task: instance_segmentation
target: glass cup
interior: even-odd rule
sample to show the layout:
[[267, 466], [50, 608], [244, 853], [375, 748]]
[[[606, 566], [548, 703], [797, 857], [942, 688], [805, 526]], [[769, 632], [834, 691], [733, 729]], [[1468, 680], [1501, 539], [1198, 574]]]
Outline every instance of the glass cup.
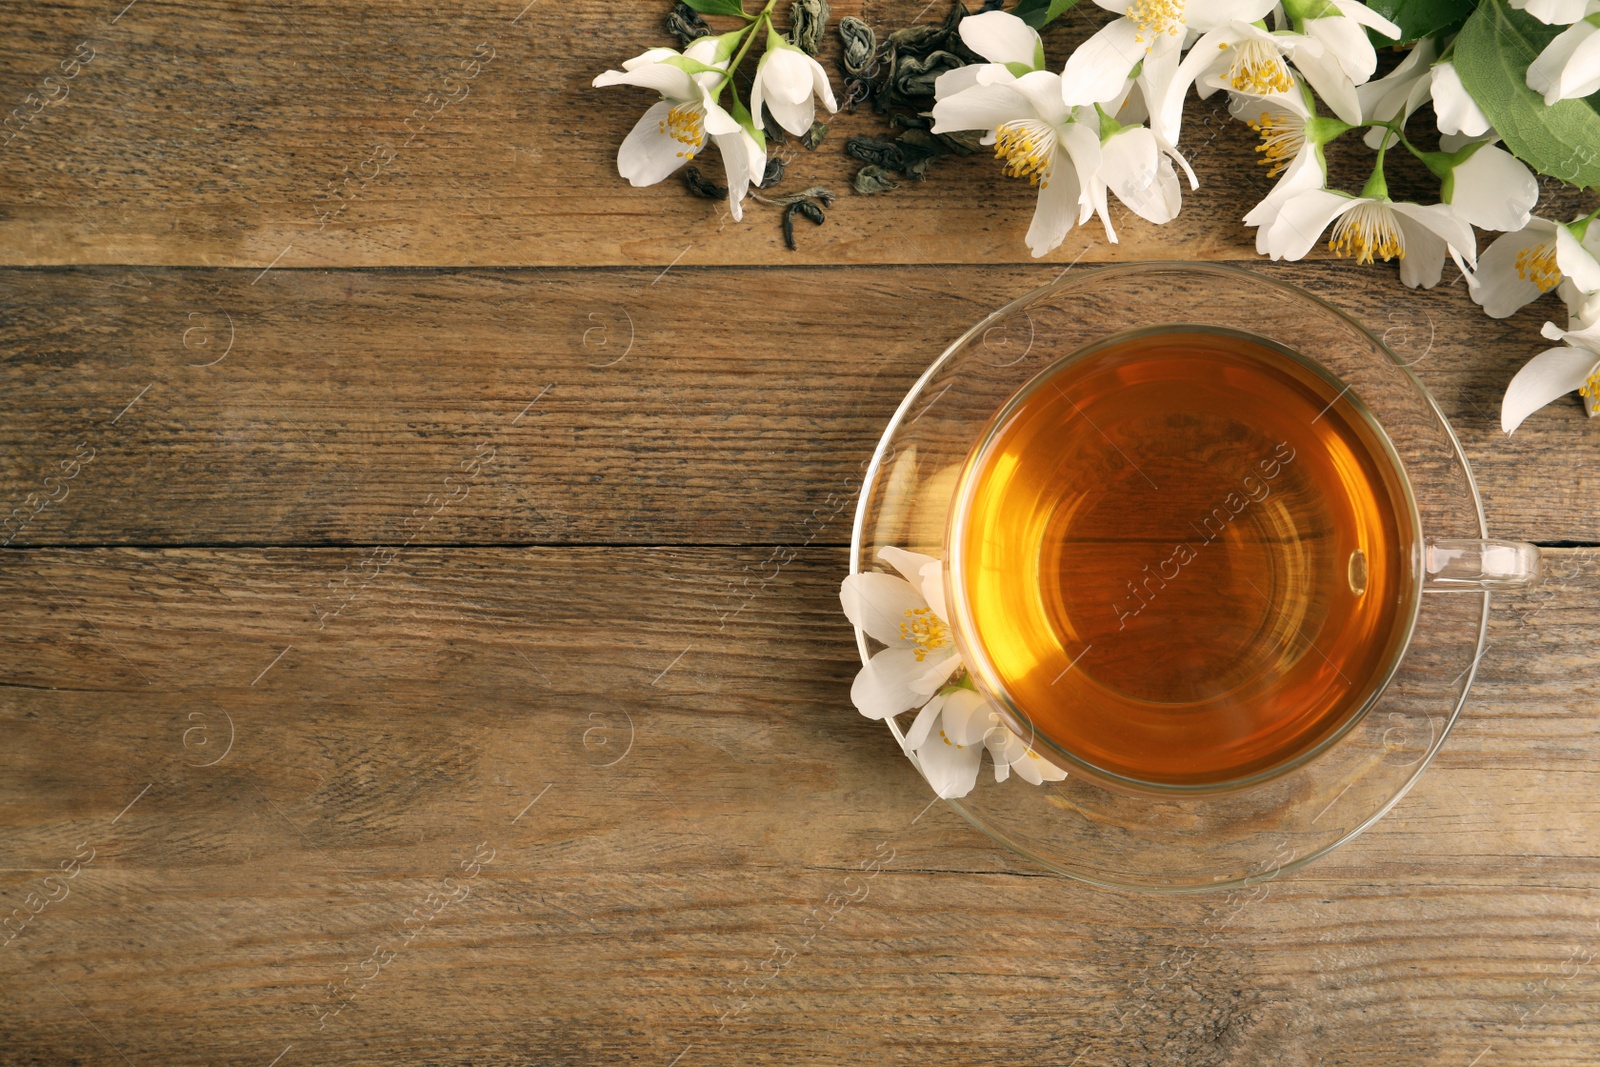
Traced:
[[[1246, 884], [1296, 868], [1355, 836], [1398, 801], [1434, 755], [1461, 710], [1482, 648], [1490, 589], [1531, 584], [1538, 575], [1537, 547], [1488, 538], [1478, 495], [1462, 449], [1434, 402], [1403, 361], [1351, 318], [1299, 289], [1232, 267], [1164, 262], [1075, 272], [985, 318], [951, 346], [917, 382], [884, 434], [865, 480], [853, 538], [852, 571], [874, 569], [879, 549], [893, 545], [943, 558], [950, 626], [972, 680], [1014, 732], [1069, 774], [1064, 781], [1033, 786], [1013, 776], [996, 783], [985, 768], [974, 791], [950, 804], [980, 829], [1048, 868], [1097, 884], [1164, 892]], [[1173, 328], [1248, 339], [1283, 354], [1330, 384], [1331, 408], [1369, 435], [1377, 461], [1393, 480], [1402, 592], [1394, 628], [1377, 668], [1331, 728], [1311, 744], [1248, 772], [1195, 781], [1127, 773], [1052, 738], [1051, 708], [1025, 704], [1007, 683], [969, 594], [969, 524], [979, 484], [1012, 417], [1040, 390], [1118, 337]], [[900, 721], [888, 725], [914, 763]], [[1069, 479], [1074, 455], [1050, 460]], [[857, 633], [863, 659], [871, 653], [866, 634]]]

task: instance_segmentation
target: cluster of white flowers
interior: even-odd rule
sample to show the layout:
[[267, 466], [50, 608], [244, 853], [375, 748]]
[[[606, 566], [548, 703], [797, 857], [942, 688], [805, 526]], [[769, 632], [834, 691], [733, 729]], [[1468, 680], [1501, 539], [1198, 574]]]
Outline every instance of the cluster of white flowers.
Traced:
[[[726, 172], [732, 217], [742, 219], [742, 202], [752, 184], [760, 184], [767, 164], [766, 143], [761, 124], [763, 106], [788, 133], [804, 135], [813, 124], [817, 100], [831, 113], [838, 109], [828, 78], [816, 60], [785, 40], [771, 24], [772, 1], [742, 29], [718, 36], [706, 36], [693, 41], [682, 53], [670, 48], [653, 48], [623, 63], [623, 69], [607, 71], [593, 79], [596, 87], [624, 84], [657, 90], [663, 98], [645, 112], [619, 147], [618, 172], [635, 187], [653, 185], [665, 179], [697, 155], [710, 139], [717, 145]], [[739, 99], [732, 77], [764, 28], [766, 45], [752, 82], [748, 109]], [[730, 95], [727, 109], [720, 103], [725, 90]]]
[[[1509, 434], [1537, 409], [1574, 390], [1580, 392], [1589, 416], [1600, 415], [1600, 230], [1592, 214], [1564, 224], [1534, 216], [1519, 230], [1499, 238], [1484, 252], [1474, 294], [1489, 315], [1504, 318], [1554, 288], [1569, 312], [1566, 330], [1546, 321], [1541, 334], [1564, 344], [1537, 354], [1520, 370], [1509, 385], [1502, 404], [1502, 429]], [[1527, 87], [1543, 95], [1547, 105], [1588, 96], [1600, 90], [1600, 3], [1595, 0], [1510, 0], [1510, 4], [1547, 24], [1565, 27], [1527, 68]], [[1600, 145], [1586, 147], [1600, 152]]]
[[[1400, 29], [1356, 0], [1134, 0], [1096, 0], [1102, 7], [1123, 12], [1072, 53], [1060, 75], [1046, 70], [1039, 36], [1020, 19], [998, 10], [969, 17], [959, 24], [964, 43], [991, 63], [949, 72], [937, 84], [934, 133], [981, 129], [1012, 175], [1027, 177], [1041, 189], [1028, 243], [1036, 257], [1057, 248], [1073, 225], [1099, 213], [1109, 240], [1117, 240], [1106, 208], [1108, 190], [1136, 214], [1158, 224], [1174, 218], [1182, 201], [1174, 163], [1195, 187], [1194, 175], [1176, 149], [1184, 99], [1193, 85], [1204, 98], [1221, 89], [1230, 95], [1230, 111], [1262, 134], [1261, 154], [1279, 183], [1244, 218], [1257, 229], [1257, 250], [1274, 258], [1303, 258], [1332, 224], [1331, 250], [1362, 262], [1398, 258], [1408, 286], [1437, 285], [1447, 254], [1470, 279], [1477, 262], [1473, 226], [1511, 231], [1526, 225], [1538, 196], [1537, 182], [1525, 166], [1498, 146], [1487, 120], [1465, 92], [1450, 62], [1425, 38], [1388, 77], [1371, 81], [1378, 60], [1366, 29], [1398, 39]], [[1406, 118], [1432, 96], [1448, 150], [1416, 153], [1441, 178], [1442, 203], [1426, 205], [1392, 201], [1383, 177], [1383, 154], [1399, 141]], [[1359, 196], [1328, 188], [1323, 145], [1360, 125], [1370, 127], [1368, 143], [1378, 151], [1376, 166]], [[1334, 113], [1318, 116], [1317, 97]], [[1269, 14], [1280, 23], [1275, 31], [1264, 27]]]
[[[1035, 258], [1059, 248], [1071, 228], [1099, 215], [1109, 241], [1115, 242], [1110, 197], [1153, 224], [1169, 222], [1182, 208], [1182, 178], [1197, 189], [1197, 178], [1178, 148], [1183, 105], [1191, 87], [1203, 98], [1227, 92], [1229, 113], [1260, 133], [1259, 155], [1277, 184], [1242, 219], [1256, 230], [1256, 250], [1276, 260], [1304, 258], [1329, 228], [1328, 249], [1361, 263], [1398, 259], [1400, 279], [1413, 288], [1438, 285], [1448, 256], [1488, 314], [1502, 318], [1554, 288], [1569, 306], [1567, 329], [1547, 323], [1543, 333], [1564, 343], [1535, 357], [1510, 384], [1501, 413], [1508, 433], [1536, 408], [1576, 388], [1599, 415], [1600, 228], [1590, 224], [1600, 211], [1563, 224], [1531, 216], [1540, 192], [1532, 171], [1502, 147], [1489, 119], [1466, 90], [1452, 60], [1454, 41], [1423, 36], [1386, 77], [1372, 79], [1379, 61], [1368, 32], [1399, 40], [1401, 28], [1357, 0], [1094, 0], [1116, 16], [1076, 49], [1059, 73], [1047, 68], [1042, 39], [1021, 17], [994, 9], [959, 21], [962, 43], [987, 62], [947, 70], [936, 81], [932, 133], [980, 132], [1011, 175], [1038, 186], [1037, 206], [1025, 240]], [[821, 64], [777, 34], [770, 1], [735, 32], [697, 39], [683, 51], [656, 47], [595, 78], [594, 85], [635, 84], [661, 93], [620, 145], [617, 169], [636, 187], [660, 182], [715, 141], [725, 166], [732, 216], [742, 218], [742, 201], [768, 164], [762, 114], [797, 136], [811, 129], [818, 101], [832, 113], [838, 105]], [[1600, 91], [1600, 0], [1506, 0], [1532, 18], [1562, 29], [1527, 68], [1526, 84], [1551, 104]], [[1356, 129], [1376, 155], [1371, 173], [1358, 195], [1329, 187], [1324, 146]], [[1439, 203], [1394, 201], [1384, 178], [1385, 154], [1403, 146], [1439, 179]], [[1438, 151], [1419, 150], [1403, 132], [1414, 111], [1431, 100], [1440, 137]], [[744, 106], [732, 79], [757, 40], [766, 41]], [[1478, 260], [1475, 229], [1504, 232]], [[1572, 148], [1590, 163], [1600, 144]]]
[[936, 558], [887, 546], [878, 554], [904, 577], [876, 571], [846, 576], [841, 587], [841, 605], [852, 624], [886, 647], [871, 656], [853, 682], [851, 697], [859, 712], [879, 721], [919, 708], [904, 741], [939, 797], [963, 797], [975, 787], [984, 751], [989, 752], [997, 781], [1005, 781], [1014, 769], [1020, 778], [1034, 785], [1066, 778], [1066, 773], [1042, 757], [1003, 724], [993, 704], [973, 688], [951, 636], [945, 604], [942, 565]]
[[1562, 100], [1584, 98], [1600, 90], [1600, 37], [1595, 36], [1600, 27], [1600, 3], [1595, 0], [1509, 0], [1510, 6], [1523, 10], [1546, 25], [1567, 27], [1551, 41], [1528, 67], [1526, 81], [1529, 88], [1543, 95], [1548, 106]]
[[1567, 307], [1569, 325], [1563, 330], [1551, 321], [1544, 324], [1542, 334], [1564, 344], [1535, 355], [1513, 378], [1502, 402], [1502, 428], [1508, 434], [1537, 409], [1577, 389], [1590, 416], [1600, 415], [1600, 229], [1591, 215], [1566, 225], [1534, 216], [1522, 230], [1502, 236], [1485, 251], [1478, 275], [1480, 284], [1475, 294], [1491, 316], [1505, 317], [1554, 288]]

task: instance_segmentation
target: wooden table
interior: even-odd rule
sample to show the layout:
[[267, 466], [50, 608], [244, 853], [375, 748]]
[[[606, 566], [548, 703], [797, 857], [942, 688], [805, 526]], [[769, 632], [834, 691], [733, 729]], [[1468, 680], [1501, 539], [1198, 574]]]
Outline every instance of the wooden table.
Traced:
[[[1165, 229], [1122, 216], [1118, 246], [1090, 225], [1041, 263], [1022, 244], [1033, 193], [982, 156], [936, 165], [933, 179], [875, 198], [847, 195], [785, 250], [775, 210], [751, 203], [742, 225], [674, 181], [637, 191], [615, 176], [614, 151], [651, 94], [587, 88], [595, 74], [656, 43], [664, 4], [478, 0], [443, 7], [307, 0], [64, 0], [0, 13], [0, 105], [67, 86], [0, 150], [0, 473], [6, 510], [48, 498], [0, 554], [5, 639], [0, 659], [0, 915], [14, 916], [0, 952], [0, 1062], [50, 1064], [929, 1064], [1595, 1064], [1600, 1058], [1599, 562], [1600, 431], [1569, 397], [1501, 436], [1497, 399], [1554, 303], [1493, 322], [1455, 284], [1411, 294], [1387, 267], [1258, 261], [1238, 216], [1266, 189], [1245, 129], [1192, 99], [1183, 140], [1204, 185]], [[1244, 263], [1333, 299], [1417, 362], [1476, 464], [1493, 532], [1553, 545], [1543, 588], [1498, 599], [1474, 697], [1433, 768], [1375, 830], [1258, 896], [1157, 898], [1088, 889], [1001, 852], [940, 805], [883, 731], [849, 706], [855, 651], [837, 600], [859, 472], [889, 414], [932, 356], [981, 314], [1076, 265], [1171, 256]], [[847, 135], [884, 131], [868, 109], [845, 115], [815, 153], [790, 143], [783, 192], [818, 183], [848, 194]], [[819, 927], [809, 918], [861, 862], [894, 851], [867, 895]], [[886, 29], [918, 18], [921, 2], [839, 3]], [[1050, 34], [1056, 58], [1082, 24]], [[40, 89], [73, 56], [75, 75]]]

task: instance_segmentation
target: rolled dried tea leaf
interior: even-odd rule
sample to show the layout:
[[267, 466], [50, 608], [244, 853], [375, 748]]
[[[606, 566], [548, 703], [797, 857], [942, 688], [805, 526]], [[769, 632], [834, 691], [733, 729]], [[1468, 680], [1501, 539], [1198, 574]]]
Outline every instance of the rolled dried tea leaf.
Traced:
[[846, 154], [864, 163], [898, 171], [915, 180], [922, 180], [931, 161], [950, 153], [939, 138], [919, 129], [909, 129], [893, 142], [865, 135], [854, 136], [845, 145]]
[[825, 221], [825, 215], [821, 207], [807, 200], [799, 200], [784, 208], [781, 224], [785, 244], [791, 250], [797, 250], [795, 239], [793, 218], [797, 214], [802, 215], [814, 223], [820, 225]]
[[758, 184], [765, 188], [771, 188], [782, 181], [785, 171], [785, 164], [783, 160], [774, 156], [768, 158], [763, 176]]
[[893, 102], [906, 106], [915, 106], [914, 101], [933, 99], [936, 81], [940, 75], [967, 65], [968, 61], [953, 51], [940, 49], [923, 56], [904, 54], [897, 57], [888, 81], [888, 91]]
[[690, 194], [699, 197], [716, 200], [726, 199], [728, 195], [727, 189], [712, 182], [702, 175], [698, 167], [691, 165], [684, 168], [682, 175], [685, 186]]
[[793, 44], [809, 55], [816, 56], [829, 14], [828, 0], [794, 0], [790, 8], [790, 39]]
[[894, 181], [889, 171], [880, 166], [869, 164], [858, 171], [853, 182], [855, 192], [862, 195], [875, 195], [894, 190], [899, 187], [899, 183]]
[[933, 105], [933, 87], [938, 75], [961, 66], [984, 61], [964, 44], [958, 28], [967, 11], [960, 0], [955, 0], [942, 24], [909, 27], [891, 34], [886, 42], [885, 59], [888, 69], [878, 80], [875, 103], [880, 111], [903, 107], [915, 113], [930, 111]]
[[845, 76], [870, 79], [874, 71], [877, 46], [874, 32], [864, 20], [854, 16], [846, 16], [840, 20], [838, 30], [843, 45], [841, 62]]
[[905, 156], [897, 143], [866, 135], [859, 135], [849, 139], [845, 146], [846, 154], [862, 162], [896, 170], [902, 169], [905, 163]]
[[801, 143], [807, 150], [813, 150], [817, 148], [826, 136], [828, 129], [828, 124], [820, 121], [813, 123], [809, 130], [801, 138]]
[[692, 41], [711, 34], [711, 29], [698, 12], [682, 2], [677, 2], [666, 17], [666, 30], [680, 41], [680, 46], [686, 48]]
[[853, 15], [840, 19], [838, 31], [842, 42], [841, 66], [845, 76], [845, 87], [841, 105], [852, 111], [858, 103], [871, 97], [874, 90], [873, 81], [878, 71], [877, 41], [874, 32], [865, 21]]
[[[933, 158], [951, 153], [952, 149], [947, 145], [942, 135], [935, 135], [917, 127], [906, 130], [897, 137], [895, 143], [900, 149], [903, 157], [908, 163]], [[975, 131], [975, 138], [981, 138], [983, 131]], [[970, 150], [964, 150], [959, 154], [970, 154]]]

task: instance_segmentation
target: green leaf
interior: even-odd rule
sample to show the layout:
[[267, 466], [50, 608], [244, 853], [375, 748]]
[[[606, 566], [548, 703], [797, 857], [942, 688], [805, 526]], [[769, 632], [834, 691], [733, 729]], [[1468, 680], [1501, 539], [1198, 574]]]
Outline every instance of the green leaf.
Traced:
[[702, 14], [735, 16], [750, 19], [754, 17], [745, 13], [740, 0], [683, 0], [689, 7]]
[[[1367, 0], [1367, 7], [1398, 25], [1401, 30], [1400, 44], [1408, 44], [1422, 37], [1453, 32], [1470, 16], [1476, 6], [1477, 0]], [[1397, 43], [1374, 31], [1368, 33], [1375, 44], [1382, 46]]]
[[1079, 0], [1020, 0], [1012, 12], [1037, 31], [1052, 22], [1074, 6]]
[[1529, 15], [1509, 7], [1504, 0], [1483, 0], [1455, 41], [1454, 64], [1470, 97], [1477, 102], [1511, 151], [1536, 170], [1582, 188], [1600, 184], [1600, 93], [1582, 100], [1565, 100], [1546, 107], [1542, 96], [1526, 86], [1526, 68], [1564, 27], [1548, 26]]

